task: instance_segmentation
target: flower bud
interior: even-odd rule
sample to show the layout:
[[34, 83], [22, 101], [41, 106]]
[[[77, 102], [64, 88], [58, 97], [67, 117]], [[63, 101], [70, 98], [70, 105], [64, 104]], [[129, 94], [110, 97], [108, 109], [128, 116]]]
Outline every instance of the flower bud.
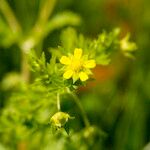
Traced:
[[71, 117], [70, 116], [69, 114], [62, 112], [58, 112], [56, 113], [51, 117], [50, 121], [52, 125], [58, 128], [60, 128], [64, 126], [68, 121]]
[[130, 42], [129, 40], [130, 36], [128, 33], [120, 42], [120, 47], [125, 56], [132, 56], [132, 52], [133, 52], [137, 49], [137, 45], [133, 42]]

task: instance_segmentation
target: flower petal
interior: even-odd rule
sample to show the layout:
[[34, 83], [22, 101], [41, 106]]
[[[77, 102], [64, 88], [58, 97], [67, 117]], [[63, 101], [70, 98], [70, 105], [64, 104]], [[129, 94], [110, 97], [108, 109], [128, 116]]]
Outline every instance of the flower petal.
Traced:
[[96, 64], [95, 60], [89, 60], [85, 61], [83, 66], [86, 68], [93, 68], [97, 65]]
[[86, 81], [88, 79], [88, 75], [84, 72], [80, 72], [79, 75], [80, 80], [82, 81]]
[[70, 79], [71, 78], [73, 74], [73, 70], [67, 70], [63, 75], [64, 78], [66, 79]]
[[74, 58], [76, 59], [80, 59], [82, 55], [82, 51], [83, 53], [82, 49], [78, 48], [75, 48], [74, 53]]
[[65, 65], [69, 65], [71, 62], [70, 58], [66, 56], [62, 56], [60, 60], [60, 63]]
[[79, 74], [78, 73], [74, 73], [72, 77], [73, 79], [73, 83], [75, 83], [79, 78]]

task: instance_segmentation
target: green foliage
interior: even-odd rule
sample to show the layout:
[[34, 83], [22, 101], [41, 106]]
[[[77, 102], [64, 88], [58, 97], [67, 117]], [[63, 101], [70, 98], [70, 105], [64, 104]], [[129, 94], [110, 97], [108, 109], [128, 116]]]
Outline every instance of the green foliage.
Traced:
[[[108, 33], [105, 31], [100, 34], [99, 35], [97, 39], [93, 40], [86, 38], [81, 34], [77, 35], [76, 31], [71, 28], [67, 28], [69, 29], [64, 30], [61, 35], [61, 39], [62, 47], [59, 47], [63, 54], [72, 53], [73, 53], [73, 50], [78, 47], [81, 48], [86, 52], [89, 57], [89, 58], [93, 58], [95, 59], [97, 64], [102, 65], [107, 65], [109, 64], [111, 60], [110, 57], [115, 54], [119, 50], [120, 52], [123, 51], [124, 56], [131, 56], [131, 53], [137, 49], [136, 43], [132, 42], [131, 43], [127, 40], [129, 40], [129, 36], [128, 35], [126, 36], [121, 40], [119, 38], [120, 29], [117, 28], [112, 31], [113, 32]], [[122, 50], [122, 43], [124, 43], [124, 41], [127, 42], [128, 47], [124, 50], [123, 48]], [[70, 38], [67, 38], [68, 37]]]
[[[88, 150], [110, 149], [119, 150], [139, 150], [149, 148], [148, 142], [149, 138], [149, 112], [150, 96], [149, 91], [150, 87], [149, 56], [149, 18], [149, 9], [148, 5], [140, 5], [134, 0], [133, 0], [134, 10], [127, 8], [127, 3], [117, 1], [81, 0], [83, 1], [66, 0], [62, 1], [50, 0], [39, 1], [24, 0], [20, 1], [16, 0], [10, 1], [4, 0], [0, 0], [0, 77], [4, 79], [0, 83], [0, 149], [5, 150], [17, 149], [66, 150], [77, 150], [75, 149]], [[92, 74], [86, 82], [80, 80], [64, 79], [63, 76], [65, 67], [60, 62], [61, 56], [71, 56], [74, 52], [74, 48], [81, 48], [86, 58], [96, 60], [97, 67], [94, 71], [98, 77], [95, 83]], [[130, 33], [120, 39], [126, 30], [129, 30], [136, 35], [136, 40], [140, 49], [137, 54], [136, 59], [127, 59], [124, 57], [131, 58], [135, 58], [135, 54], [137, 47], [135, 43], [130, 41]], [[117, 28], [110, 32], [103, 31], [97, 36], [102, 28], [109, 29], [114, 27], [120, 25], [121, 30]], [[73, 27], [65, 28], [67, 26], [77, 26], [82, 25], [77, 29], [87, 34], [79, 34]], [[11, 63], [20, 61], [20, 64], [17, 63], [17, 68], [12, 67]], [[148, 0], [141, 3], [148, 4]], [[16, 60], [19, 53], [20, 59]], [[11, 56], [15, 58], [10, 60]], [[72, 10], [78, 14], [73, 13]], [[5, 74], [6, 71], [10, 73]]]
[[[46, 138], [48, 130], [50, 131], [50, 117], [56, 110], [56, 105], [58, 110], [59, 111], [61, 110], [60, 96], [67, 94], [71, 94], [77, 105], [81, 111], [81, 115], [87, 129], [81, 135], [81, 141], [85, 139], [92, 145], [95, 140], [94, 139], [97, 133], [101, 137], [101, 132], [97, 131], [97, 127], [90, 127], [90, 124], [82, 107], [79, 100], [72, 92], [75, 88], [83, 85], [83, 83], [78, 81], [74, 82], [70, 80], [64, 80], [62, 75], [63, 73], [63, 68], [59, 61], [60, 57], [64, 54], [67, 54], [73, 52], [73, 49], [77, 47], [83, 48], [84, 52], [91, 58], [96, 59], [97, 64], [106, 65], [109, 63], [111, 54], [115, 52], [114, 49], [118, 47], [118, 32], [119, 31], [115, 30], [107, 35], [105, 31], [97, 37], [99, 39], [93, 40], [86, 39], [83, 35], [78, 35], [73, 28], [68, 28], [62, 32], [61, 39], [62, 46], [57, 49], [51, 49], [50, 54], [51, 58], [47, 63], [44, 52], [39, 58], [33, 49], [29, 54], [29, 62], [31, 70], [35, 73], [35, 79], [33, 83], [28, 85], [24, 84], [20, 87], [20, 89], [13, 93], [7, 102], [7, 106], [2, 112], [0, 120], [1, 124], [0, 125], [0, 137], [4, 144], [8, 144], [16, 147], [19, 141], [26, 141], [30, 143], [35, 142], [29, 137], [35, 138], [33, 137], [40, 133], [42, 137]], [[57, 112], [51, 119], [51, 124], [53, 129], [64, 128], [68, 134], [69, 132], [69, 126], [65, 123], [68, 123], [68, 119], [71, 118], [69, 114], [63, 113], [64, 112]], [[42, 142], [47, 143], [47, 139]], [[9, 140], [13, 138], [13, 141]], [[39, 145], [36, 146], [39, 147]]]

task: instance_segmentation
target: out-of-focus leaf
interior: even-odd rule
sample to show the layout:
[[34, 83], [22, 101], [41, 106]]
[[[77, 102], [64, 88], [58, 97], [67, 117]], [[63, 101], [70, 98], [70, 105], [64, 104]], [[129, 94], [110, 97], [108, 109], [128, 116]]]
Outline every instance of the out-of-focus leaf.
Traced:
[[56, 29], [62, 28], [63, 27], [67, 25], [70, 25], [75, 26], [80, 24], [81, 20], [79, 16], [79, 15], [76, 14], [71, 12], [63, 12], [60, 14], [55, 15], [52, 19], [51, 17], [51, 19], [47, 24], [44, 30], [44, 33], [47, 34], [52, 31]]

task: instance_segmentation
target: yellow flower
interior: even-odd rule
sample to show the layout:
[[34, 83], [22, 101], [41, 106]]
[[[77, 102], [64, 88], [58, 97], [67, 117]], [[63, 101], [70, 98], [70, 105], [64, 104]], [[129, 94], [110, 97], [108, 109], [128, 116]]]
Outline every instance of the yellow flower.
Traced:
[[83, 50], [79, 48], [75, 48], [74, 53], [74, 55], [70, 54], [69, 56], [62, 56], [60, 60], [60, 63], [64, 65], [65, 65], [65, 71], [63, 75], [63, 78], [68, 79], [72, 78], [74, 83], [76, 81], [79, 79], [82, 81], [87, 81], [85, 80], [89, 79], [89, 75], [93, 73], [90, 70], [90, 69], [95, 67], [96, 65], [95, 60], [93, 59], [88, 60], [88, 56], [87, 55], [83, 55]]

